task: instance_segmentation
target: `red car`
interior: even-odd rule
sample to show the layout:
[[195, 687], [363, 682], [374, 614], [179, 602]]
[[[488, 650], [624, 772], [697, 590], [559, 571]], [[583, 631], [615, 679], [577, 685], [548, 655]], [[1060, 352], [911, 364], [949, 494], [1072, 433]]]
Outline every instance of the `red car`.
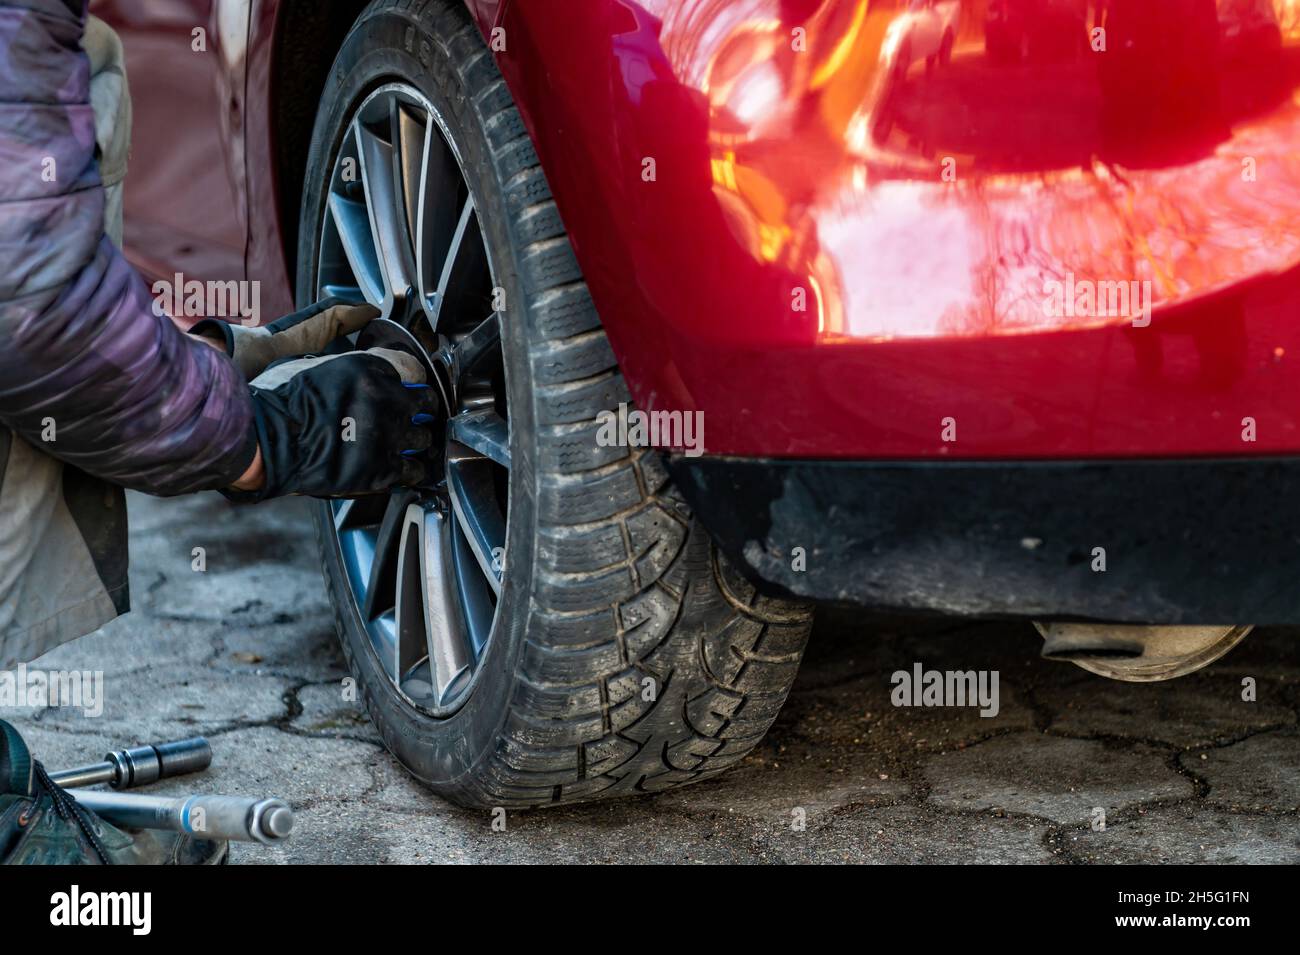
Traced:
[[1002, 63], [1044, 56], [1062, 57], [1085, 50], [1088, 46], [1087, 19], [1089, 0], [988, 0], [984, 30], [984, 45], [990, 57]]
[[119, 0], [92, 5], [124, 35], [137, 120], [127, 207], [127, 246], [151, 275], [257, 282], [264, 318], [328, 295], [373, 301], [385, 314], [362, 335], [418, 351], [436, 377], [447, 411], [435, 484], [318, 508], [320, 546], [343, 645], [376, 725], [399, 760], [434, 789], [468, 805], [533, 805], [660, 789], [708, 776], [742, 759], [771, 724], [793, 680], [817, 603], [1035, 619], [1046, 636], [1045, 652], [1124, 679], [1165, 679], [1214, 660], [1255, 624], [1300, 622], [1300, 521], [1292, 502], [1300, 475], [1300, 53], [1292, 0], [1274, 0], [1283, 41], [1250, 58], [1229, 55], [1235, 23], [1210, 0], [1109, 0], [1088, 5], [1086, 30], [1105, 30], [1105, 51], [1053, 43], [1009, 62], [986, 45], [987, 3], [962, 2], [941, 69], [896, 65], [897, 21], [917, 13], [906, 0], [377, 0]]

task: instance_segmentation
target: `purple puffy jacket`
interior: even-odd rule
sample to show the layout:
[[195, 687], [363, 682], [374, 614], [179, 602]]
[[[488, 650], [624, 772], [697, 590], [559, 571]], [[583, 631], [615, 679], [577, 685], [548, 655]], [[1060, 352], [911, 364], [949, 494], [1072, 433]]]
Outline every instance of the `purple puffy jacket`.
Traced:
[[[89, 63], [80, 46], [86, 0], [0, 0], [0, 421], [39, 448], [88, 473], [120, 485], [157, 494], [176, 494], [227, 485], [239, 477], [252, 461], [256, 447], [247, 385], [236, 368], [216, 351], [179, 331], [168, 318], [154, 316], [151, 296], [144, 282], [103, 233], [103, 193], [96, 160], [94, 119], [88, 96]], [[54, 419], [57, 441], [40, 441], [44, 419]], [[41, 175], [54, 159], [55, 182]]]

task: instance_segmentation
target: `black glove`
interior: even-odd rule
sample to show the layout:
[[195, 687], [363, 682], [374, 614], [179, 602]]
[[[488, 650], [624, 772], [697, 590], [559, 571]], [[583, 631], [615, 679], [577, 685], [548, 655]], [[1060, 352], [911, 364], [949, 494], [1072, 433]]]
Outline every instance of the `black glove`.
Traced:
[[426, 476], [421, 454], [430, 447], [432, 436], [428, 426], [438, 411], [439, 399], [424, 381], [423, 367], [412, 355], [390, 349], [376, 348], [339, 355], [293, 359], [276, 363], [251, 382], [255, 424], [265, 471], [265, 485], [256, 491], [223, 490], [223, 494], [233, 501], [250, 502], [291, 494], [326, 498], [349, 497], [386, 490], [395, 485], [419, 485]]

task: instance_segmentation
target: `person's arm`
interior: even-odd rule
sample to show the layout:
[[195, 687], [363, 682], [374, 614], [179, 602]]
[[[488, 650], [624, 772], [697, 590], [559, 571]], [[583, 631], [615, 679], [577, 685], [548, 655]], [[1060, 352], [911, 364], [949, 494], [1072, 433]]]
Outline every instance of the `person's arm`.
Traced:
[[218, 351], [179, 331], [167, 317], [156, 316], [144, 282], [103, 233], [103, 193], [95, 160], [94, 118], [88, 99], [89, 65], [80, 47], [83, 13], [72, 13], [66, 0], [25, 0], [17, 8], [0, 0], [0, 235], [0, 420], [35, 446], [90, 473], [119, 484], [157, 494], [173, 494], [227, 486], [250, 476], [258, 450], [248, 386], [239, 370]]
[[[259, 445], [251, 463], [244, 472], [231, 486], [235, 491], [254, 491], [260, 489], [265, 481], [265, 469], [263, 456]], [[207, 338], [198, 339], [225, 355], [225, 351], [220, 342]]]

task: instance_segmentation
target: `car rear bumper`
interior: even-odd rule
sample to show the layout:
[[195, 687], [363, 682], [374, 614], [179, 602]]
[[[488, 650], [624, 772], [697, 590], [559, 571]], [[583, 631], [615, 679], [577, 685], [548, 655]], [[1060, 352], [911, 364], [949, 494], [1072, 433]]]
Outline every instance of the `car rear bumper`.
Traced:
[[884, 610], [1161, 624], [1292, 624], [1300, 622], [1300, 512], [1293, 498], [1300, 481], [1300, 458], [981, 462], [861, 462], [672, 457], [670, 467], [681, 489], [725, 553], [768, 592]]

